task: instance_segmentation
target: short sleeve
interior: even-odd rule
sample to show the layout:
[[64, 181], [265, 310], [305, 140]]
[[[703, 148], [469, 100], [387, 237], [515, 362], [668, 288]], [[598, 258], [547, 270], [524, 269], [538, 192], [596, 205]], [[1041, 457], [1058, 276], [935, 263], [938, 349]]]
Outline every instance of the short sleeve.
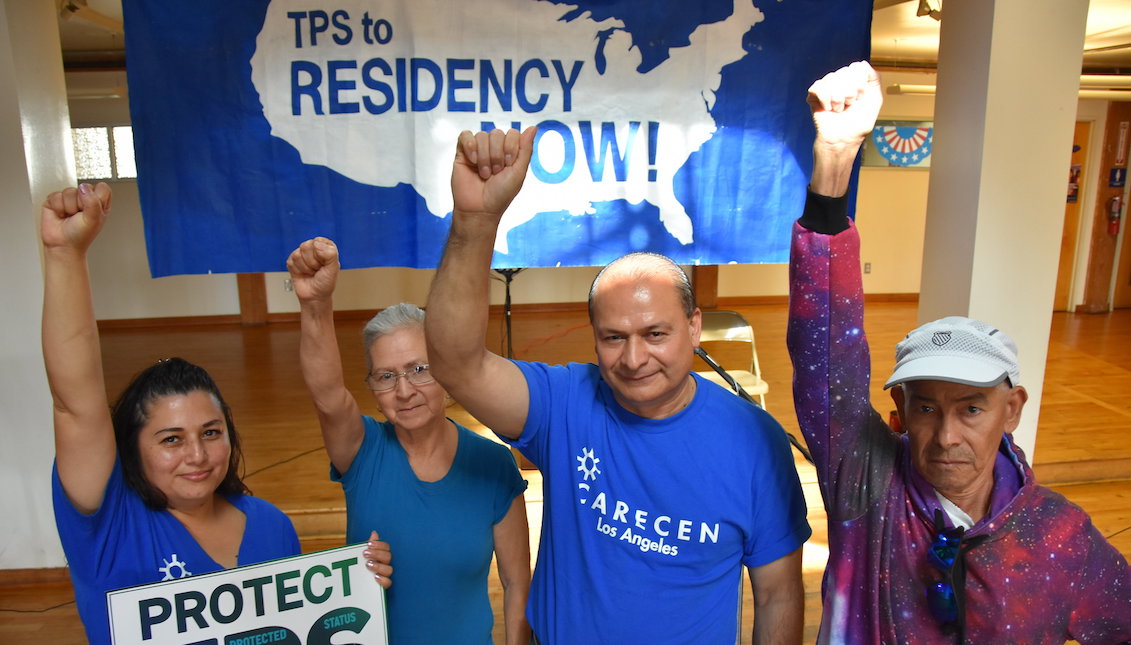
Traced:
[[526, 422], [519, 437], [513, 440], [500, 435], [500, 438], [516, 448], [541, 470], [546, 462], [547, 438], [547, 429], [551, 420], [555, 415], [551, 393], [557, 387], [564, 388], [568, 387], [568, 368], [533, 362], [513, 361], [520, 369], [526, 379], [529, 396], [529, 403]]
[[52, 486], [53, 504], [58, 532], [70, 567], [78, 569], [87, 569], [89, 573], [97, 572], [101, 555], [108, 553], [106, 546], [110, 540], [110, 518], [122, 515], [119, 508], [123, 495], [127, 490], [120, 462], [116, 460], [107, 482], [102, 501], [98, 509], [89, 515], [81, 513], [68, 498], [59, 477], [56, 464], [52, 469]]
[[499, 465], [498, 472], [500, 473], [495, 503], [495, 516], [492, 523], [497, 524], [502, 521], [510, 509], [515, 498], [524, 493], [528, 486], [527, 482], [523, 479], [512, 454], [503, 446], [496, 444], [497, 461]]
[[807, 508], [786, 435], [778, 422], [761, 410], [756, 410], [760, 418], [759, 430], [764, 440], [759, 446], [759, 467], [754, 470], [753, 486], [752, 530], [745, 538], [743, 563], [749, 567], [757, 567], [774, 561], [791, 553], [802, 545], [813, 534], [807, 520]]
[[379, 463], [383, 455], [386, 445], [386, 441], [381, 423], [369, 416], [362, 415], [364, 434], [362, 443], [347, 472], [342, 473], [330, 462], [330, 480], [341, 484], [344, 490], [351, 490], [363, 476], [359, 472], [369, 465]]

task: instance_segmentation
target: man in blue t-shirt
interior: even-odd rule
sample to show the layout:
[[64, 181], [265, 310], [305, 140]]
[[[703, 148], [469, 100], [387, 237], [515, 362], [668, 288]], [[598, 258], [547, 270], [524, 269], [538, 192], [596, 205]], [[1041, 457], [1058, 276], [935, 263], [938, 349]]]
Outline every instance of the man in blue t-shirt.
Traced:
[[461, 133], [452, 175], [454, 210], [447, 248], [430, 293], [426, 323], [429, 359], [434, 377], [474, 416], [523, 452], [542, 471], [545, 503], [541, 541], [527, 612], [534, 633], [543, 645], [601, 642], [736, 643], [743, 564], [748, 568], [757, 608], [754, 643], [800, 643], [803, 621], [801, 546], [809, 535], [805, 505], [784, 433], [770, 415], [691, 373], [702, 320], [685, 273], [667, 257], [633, 253], [604, 268], [590, 290], [589, 306], [598, 363], [558, 366], [505, 360], [485, 348], [489, 264], [500, 218], [522, 185], [530, 161], [534, 132]]

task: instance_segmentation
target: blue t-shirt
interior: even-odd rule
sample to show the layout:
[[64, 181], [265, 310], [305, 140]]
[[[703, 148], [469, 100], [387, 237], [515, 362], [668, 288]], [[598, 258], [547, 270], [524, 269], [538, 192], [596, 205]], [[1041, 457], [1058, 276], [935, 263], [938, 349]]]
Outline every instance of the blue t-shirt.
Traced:
[[527, 614], [537, 636], [544, 644], [615, 643], [715, 644], [736, 642], [742, 566], [757, 567], [794, 552], [810, 536], [805, 503], [786, 437], [778, 423], [767, 413], [696, 375], [697, 392], [686, 408], [666, 419], [645, 419], [619, 406], [594, 364], [558, 366], [515, 361], [527, 379], [531, 399], [526, 424], [515, 445], [542, 471], [545, 506], [539, 550]]
[[[53, 503], [57, 526], [73, 583], [77, 607], [91, 645], [109, 644], [110, 638], [105, 593], [117, 589], [217, 571], [224, 569], [205, 552], [180, 521], [167, 511], [150, 509], [125, 482], [120, 462], [116, 462], [108, 480], [101, 507], [90, 515], [84, 515], [75, 508], [65, 494], [55, 466], [52, 471]], [[247, 565], [300, 554], [300, 548], [296, 532], [289, 518], [270, 503], [254, 497], [240, 495], [227, 499], [246, 516], [245, 530], [237, 558], [239, 565]]]
[[508, 449], [457, 424], [458, 446], [449, 472], [437, 482], [423, 482], [416, 476], [391, 424], [363, 416], [365, 439], [344, 476], [331, 465], [331, 478], [343, 485], [347, 507], [347, 540], [352, 543], [367, 540], [373, 529], [389, 544], [393, 555], [394, 583], [386, 595], [390, 642], [399, 645], [467, 645], [490, 642], [494, 621], [488, 597], [488, 578], [494, 547], [493, 526], [504, 518], [515, 498], [527, 488]]

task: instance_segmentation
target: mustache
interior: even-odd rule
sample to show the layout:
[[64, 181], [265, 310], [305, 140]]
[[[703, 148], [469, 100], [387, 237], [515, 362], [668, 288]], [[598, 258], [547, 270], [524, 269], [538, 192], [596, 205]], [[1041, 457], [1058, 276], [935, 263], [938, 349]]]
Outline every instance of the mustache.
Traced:
[[935, 461], [943, 461], [966, 462], [973, 461], [973, 454], [968, 450], [927, 450], [924, 455], [928, 460]]

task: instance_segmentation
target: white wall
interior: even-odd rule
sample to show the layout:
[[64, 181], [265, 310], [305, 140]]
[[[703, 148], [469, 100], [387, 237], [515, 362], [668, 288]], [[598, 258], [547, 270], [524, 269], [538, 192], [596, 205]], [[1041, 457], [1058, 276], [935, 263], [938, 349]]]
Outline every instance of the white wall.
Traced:
[[[239, 314], [238, 290], [234, 274], [215, 275], [173, 276], [154, 279], [150, 277], [137, 184], [134, 180], [110, 181], [113, 191], [112, 213], [102, 233], [91, 249], [89, 257], [95, 313], [100, 320], [228, 315]], [[69, 102], [72, 127], [83, 127], [126, 125], [130, 123], [127, 99], [123, 96], [118, 98], [72, 98]], [[67, 73], [67, 81], [69, 89], [118, 88], [125, 85], [125, 72]]]
[[52, 406], [40, 351], [40, 317], [43, 283], [37, 227], [40, 203], [50, 187], [72, 182], [68, 157], [70, 137], [54, 4], [41, 2], [7, 2], [0, 5], [0, 194], [4, 195], [5, 212], [0, 219], [0, 273], [3, 277], [3, 303], [0, 313], [0, 411], [0, 526], [0, 569], [50, 567], [64, 564], [54, 524], [50, 490], [50, 475], [53, 459]]

